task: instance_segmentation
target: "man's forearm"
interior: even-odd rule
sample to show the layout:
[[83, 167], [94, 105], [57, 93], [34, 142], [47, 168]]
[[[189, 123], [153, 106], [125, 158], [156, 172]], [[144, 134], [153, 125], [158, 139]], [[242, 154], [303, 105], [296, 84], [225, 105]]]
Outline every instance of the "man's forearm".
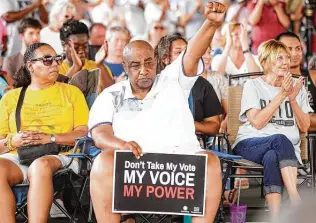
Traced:
[[316, 130], [316, 114], [311, 114], [310, 117], [310, 126], [308, 130], [308, 132], [315, 132]]
[[199, 132], [208, 135], [214, 135], [218, 133], [220, 127], [218, 123], [212, 121], [206, 122], [199, 122], [195, 121], [194, 124], [195, 124], [196, 132]]
[[27, 15], [32, 12], [32, 11], [38, 7], [36, 4], [32, 4], [19, 11], [10, 11], [5, 13], [1, 16], [3, 20], [4, 20], [8, 23], [11, 23], [22, 19]]
[[42, 4], [39, 8], [39, 14], [40, 18], [43, 23], [48, 24], [49, 20], [48, 17], [48, 13], [45, 6], [43, 5]]
[[183, 61], [184, 63], [184, 71], [188, 76], [192, 76], [196, 75], [198, 64], [198, 62], [200, 59], [204, 54], [211, 43], [216, 30], [218, 27], [218, 25], [213, 23], [206, 19], [202, 26], [196, 34], [189, 42], [187, 48]]
[[93, 139], [97, 148], [104, 150], [111, 150], [124, 149], [124, 145], [127, 143], [125, 141], [116, 137], [115, 136], [105, 132], [94, 132], [92, 136]]

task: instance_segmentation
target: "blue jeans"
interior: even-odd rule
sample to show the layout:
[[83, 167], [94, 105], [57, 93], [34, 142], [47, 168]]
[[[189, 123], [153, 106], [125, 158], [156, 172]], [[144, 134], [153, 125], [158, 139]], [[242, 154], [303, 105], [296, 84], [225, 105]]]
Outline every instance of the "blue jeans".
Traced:
[[260, 164], [264, 166], [264, 194], [273, 193], [281, 193], [283, 189], [283, 183], [280, 170], [285, 167], [297, 167], [298, 161], [296, 157], [293, 145], [289, 139], [285, 135], [279, 134], [275, 134], [275, 135], [264, 137], [251, 138], [243, 140], [237, 144], [234, 148], [234, 153], [242, 156], [246, 159], [253, 162]]

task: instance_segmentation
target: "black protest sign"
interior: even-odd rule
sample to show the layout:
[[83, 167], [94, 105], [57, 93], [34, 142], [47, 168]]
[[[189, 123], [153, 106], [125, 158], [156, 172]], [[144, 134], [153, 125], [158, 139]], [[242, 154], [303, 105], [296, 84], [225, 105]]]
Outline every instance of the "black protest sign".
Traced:
[[161, 154], [153, 153], [146, 153], [141, 159], [137, 160], [131, 152], [120, 151], [116, 151], [115, 156], [113, 195], [113, 207], [112, 211], [118, 213], [151, 213], [204, 216], [205, 206], [206, 171], [207, 155], [202, 155]]

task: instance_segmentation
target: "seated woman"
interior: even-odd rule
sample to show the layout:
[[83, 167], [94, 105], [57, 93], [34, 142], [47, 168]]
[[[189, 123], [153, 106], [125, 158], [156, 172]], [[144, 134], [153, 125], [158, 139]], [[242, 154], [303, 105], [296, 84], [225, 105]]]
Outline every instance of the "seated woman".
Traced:
[[264, 70], [264, 76], [248, 80], [244, 86], [241, 103], [240, 119], [244, 124], [240, 126], [235, 144], [233, 146], [234, 153], [243, 156], [244, 158], [264, 166], [264, 193], [267, 200], [271, 216], [276, 217], [280, 212], [281, 193], [284, 185], [292, 202], [297, 203], [301, 200], [296, 187], [298, 161], [301, 162], [300, 153], [300, 140], [299, 131], [307, 133], [310, 123], [309, 113], [313, 111], [310, 107], [306, 90], [303, 86], [304, 78], [300, 77], [297, 81], [293, 80], [289, 72], [290, 60], [290, 50], [282, 43], [275, 40], [271, 40], [262, 44], [259, 50], [259, 60]]
[[[4, 222], [15, 222], [15, 199], [11, 187], [17, 184], [30, 182], [30, 186], [28, 194], [28, 216], [30, 222], [47, 222], [53, 196], [53, 184], [52, 180], [55, 172], [69, 164], [70, 159], [64, 155], [48, 155], [37, 159], [29, 166], [20, 164], [17, 151], [20, 147], [25, 146], [54, 143], [64, 147], [67, 146], [73, 146], [77, 137], [81, 137], [87, 134], [88, 108], [83, 95], [77, 87], [59, 82], [56, 82], [58, 75], [59, 66], [62, 62], [63, 56], [57, 54], [50, 45], [42, 43], [35, 43], [27, 48], [24, 57], [24, 65], [18, 73], [13, 78], [16, 86], [20, 86], [27, 87], [20, 115], [21, 119], [20, 132], [17, 131], [15, 115], [18, 99], [22, 88], [14, 89], [5, 94], [0, 103], [0, 154], [0, 191], [1, 195], [0, 204], [0, 219]], [[76, 173], [78, 170], [78, 163], [74, 161], [70, 166]]]

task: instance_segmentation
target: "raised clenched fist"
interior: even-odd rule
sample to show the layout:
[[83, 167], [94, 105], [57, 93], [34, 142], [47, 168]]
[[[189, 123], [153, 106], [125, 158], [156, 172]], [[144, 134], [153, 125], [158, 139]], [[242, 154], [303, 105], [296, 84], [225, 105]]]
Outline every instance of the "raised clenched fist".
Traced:
[[215, 26], [219, 26], [223, 23], [226, 11], [226, 6], [223, 4], [219, 2], [213, 1], [211, 1], [207, 3], [205, 7], [205, 11], [204, 13], [206, 18]]

